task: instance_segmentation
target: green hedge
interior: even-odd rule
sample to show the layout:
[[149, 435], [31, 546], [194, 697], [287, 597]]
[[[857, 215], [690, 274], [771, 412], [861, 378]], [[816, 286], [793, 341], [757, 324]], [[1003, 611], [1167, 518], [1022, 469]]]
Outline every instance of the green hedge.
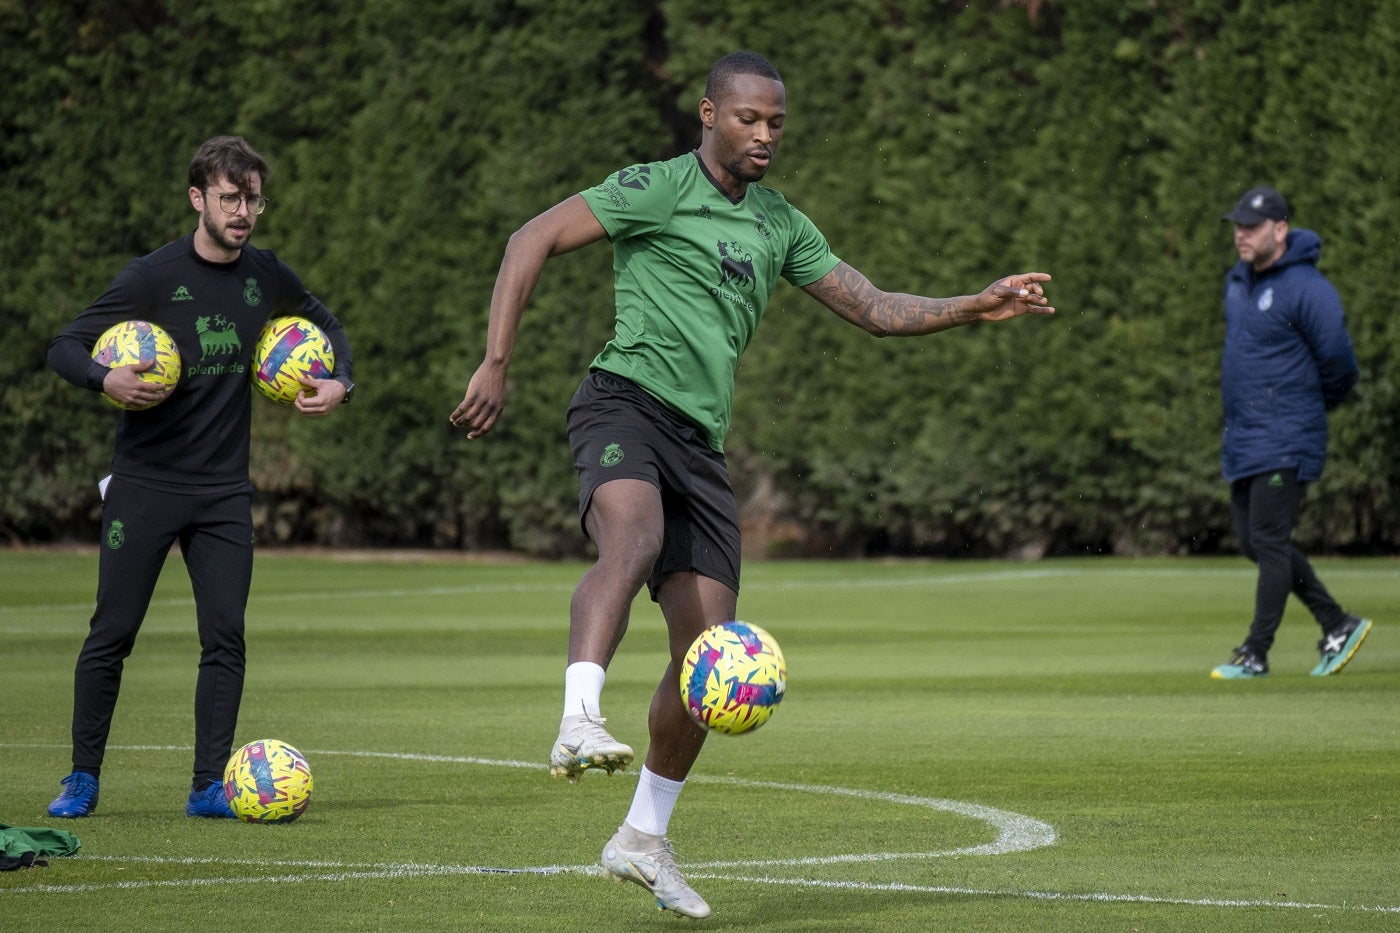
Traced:
[[752, 544], [785, 552], [983, 554], [1204, 552], [1231, 545], [1224, 485], [1218, 477], [1220, 286], [1234, 253], [1221, 214], [1250, 185], [1274, 183], [1324, 241], [1322, 267], [1342, 293], [1364, 375], [1353, 400], [1333, 416], [1332, 458], [1305, 511], [1300, 537], [1313, 547], [1386, 552], [1400, 543], [1400, 397], [1394, 365], [1400, 341], [1388, 287], [1400, 232], [1400, 165], [1386, 123], [1400, 87], [1400, 5], [1378, 0], [1325, 4], [1153, 0], [947, 4], [813, 1], [805, 4], [532, 2], [314, 3], [304, 1], [0, 3], [0, 310], [6, 338], [0, 353], [0, 537], [21, 542], [92, 538], [114, 412], [46, 370], [46, 344], [129, 261], [190, 229], [183, 170], [198, 141], [220, 132], [244, 133], [273, 163], [257, 242], [283, 255], [351, 329], [360, 388], [356, 404], [318, 422], [259, 405], [253, 454], [263, 541], [512, 549], [553, 556], [582, 551], [562, 412], [588, 361], [611, 332], [610, 257], [603, 245], [552, 261], [524, 320], [507, 415], [490, 437], [468, 443], [446, 423], [483, 351], [487, 301], [507, 236], [533, 214], [626, 164], [683, 152], [699, 139], [695, 108], [709, 63], [733, 47], [759, 48], [784, 72], [790, 103], [786, 137], [770, 179], [818, 223], [838, 254], [890, 290], [959, 295], [1021, 268], [1051, 271], [1057, 317], [964, 329], [921, 340], [872, 340], [783, 284], [741, 369], [729, 454]]

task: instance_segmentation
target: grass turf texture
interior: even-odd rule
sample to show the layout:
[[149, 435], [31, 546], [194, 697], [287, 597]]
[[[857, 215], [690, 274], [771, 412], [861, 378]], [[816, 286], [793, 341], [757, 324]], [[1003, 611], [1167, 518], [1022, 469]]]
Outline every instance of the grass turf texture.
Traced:
[[[712, 736], [670, 827], [684, 870], [716, 912], [703, 926], [715, 930], [1190, 930], [1395, 929], [1400, 922], [1400, 800], [1400, 590], [1396, 560], [1321, 560], [1320, 574], [1346, 606], [1376, 619], [1376, 629], [1343, 675], [1311, 679], [1318, 631], [1301, 606], [1291, 603], [1265, 681], [1220, 683], [1207, 677], [1245, 634], [1254, 577], [1244, 560], [1098, 560], [1028, 563], [808, 562], [749, 564], [739, 614], [773, 631], [789, 661], [789, 694], [768, 725], [748, 737]], [[78, 856], [0, 876], [0, 917], [17, 929], [187, 930], [201, 926], [291, 921], [308, 930], [659, 930], [691, 923], [656, 911], [640, 888], [610, 884], [594, 873], [599, 850], [626, 812], [636, 777], [587, 774], [577, 787], [548, 778], [545, 762], [560, 712], [567, 604], [582, 565], [262, 553], [249, 609], [249, 676], [236, 742], [279, 737], [306, 753], [317, 781], [311, 809], [294, 825], [268, 826], [185, 819], [196, 645], [188, 580], [173, 554], [125, 675], [95, 816], [55, 821], [43, 812], [67, 770], [71, 675], [95, 590], [95, 554], [0, 551], [0, 639], [6, 712], [0, 720], [0, 823], [70, 829], [83, 840]], [[655, 607], [640, 599], [603, 696], [611, 730], [645, 754], [645, 710], [662, 662], [663, 628]], [[1054, 842], [1009, 842], [971, 806], [1052, 828]]]

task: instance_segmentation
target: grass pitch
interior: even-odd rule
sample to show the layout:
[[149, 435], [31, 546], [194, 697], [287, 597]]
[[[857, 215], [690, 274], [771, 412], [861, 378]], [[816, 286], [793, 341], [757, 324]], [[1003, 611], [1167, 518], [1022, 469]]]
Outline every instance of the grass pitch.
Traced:
[[[739, 614], [776, 634], [789, 661], [789, 693], [769, 724], [749, 737], [712, 736], [670, 826], [683, 870], [714, 909], [708, 930], [1379, 930], [1400, 927], [1400, 561], [1319, 560], [1320, 574], [1343, 604], [1377, 622], [1351, 667], [1335, 678], [1310, 678], [1318, 632], [1303, 607], [1291, 603], [1265, 681], [1213, 682], [1207, 674], [1243, 636], [1251, 610], [1252, 568], [1235, 560], [1075, 560], [1034, 562], [790, 562], [748, 564]], [[544, 764], [560, 712], [568, 598], [583, 565], [265, 553], [259, 556], [249, 611], [249, 675], [237, 741], [280, 737], [308, 755], [317, 781], [312, 805], [300, 822], [274, 827], [185, 819], [197, 646], [189, 584], [174, 554], [126, 671], [95, 816], [54, 821], [43, 812], [67, 772], [72, 670], [95, 592], [95, 553], [0, 552], [0, 823], [73, 830], [82, 850], [47, 867], [0, 874], [0, 927], [162, 931], [278, 924], [318, 930], [663, 930], [693, 923], [658, 911], [643, 890], [599, 877], [597, 853], [625, 814], [636, 778], [587, 774], [575, 787], [549, 778]], [[645, 754], [645, 710], [663, 662], [663, 627], [654, 605], [640, 599], [603, 697], [610, 730]]]

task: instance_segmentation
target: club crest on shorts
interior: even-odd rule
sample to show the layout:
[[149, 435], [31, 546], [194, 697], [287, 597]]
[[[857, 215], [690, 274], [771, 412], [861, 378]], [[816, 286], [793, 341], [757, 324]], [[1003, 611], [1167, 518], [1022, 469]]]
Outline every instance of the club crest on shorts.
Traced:
[[620, 444], [614, 442], [609, 444], [604, 450], [599, 461], [601, 466], [606, 467], [611, 467], [621, 463], [624, 458], [624, 454]]

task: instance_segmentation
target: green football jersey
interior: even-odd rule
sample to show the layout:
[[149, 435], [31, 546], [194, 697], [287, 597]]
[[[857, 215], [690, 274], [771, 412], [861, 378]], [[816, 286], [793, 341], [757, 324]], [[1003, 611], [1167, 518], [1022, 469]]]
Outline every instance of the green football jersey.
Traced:
[[800, 287], [828, 274], [839, 262], [814, 224], [774, 189], [751, 183], [742, 198], [733, 202], [707, 172], [695, 151], [673, 159], [628, 167], [581, 194], [608, 234], [614, 250], [616, 313], [615, 334], [590, 365], [627, 378], [702, 427], [712, 447], [721, 452], [731, 419], [736, 363], [754, 335], [779, 276]]

